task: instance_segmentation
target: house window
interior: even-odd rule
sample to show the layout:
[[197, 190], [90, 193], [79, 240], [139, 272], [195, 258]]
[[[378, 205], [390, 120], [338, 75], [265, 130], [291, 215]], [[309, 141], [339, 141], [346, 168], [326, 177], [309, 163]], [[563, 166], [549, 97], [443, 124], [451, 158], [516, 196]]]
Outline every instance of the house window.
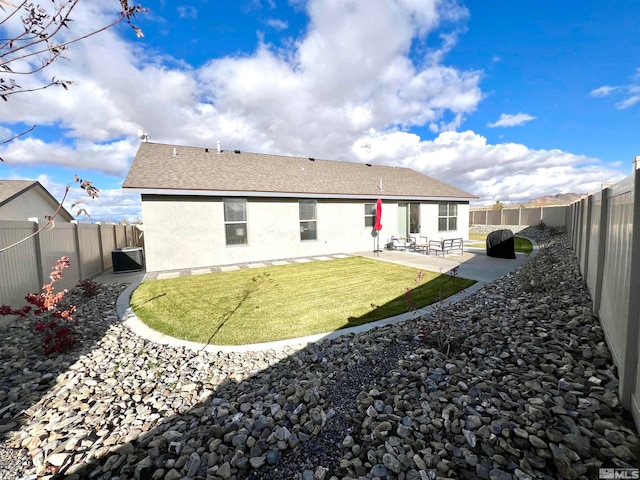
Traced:
[[224, 209], [224, 217], [226, 240], [226, 245], [239, 245], [248, 243], [246, 207], [246, 199], [223, 199]]
[[376, 215], [376, 204], [370, 203], [372, 204], [364, 204], [364, 217], [365, 227], [374, 227], [375, 223]]
[[299, 207], [300, 229], [300, 240], [317, 240], [317, 233], [316, 200], [299, 200]]
[[438, 203], [439, 210], [438, 219], [438, 231], [453, 231], [457, 230], [457, 204], [453, 203]]

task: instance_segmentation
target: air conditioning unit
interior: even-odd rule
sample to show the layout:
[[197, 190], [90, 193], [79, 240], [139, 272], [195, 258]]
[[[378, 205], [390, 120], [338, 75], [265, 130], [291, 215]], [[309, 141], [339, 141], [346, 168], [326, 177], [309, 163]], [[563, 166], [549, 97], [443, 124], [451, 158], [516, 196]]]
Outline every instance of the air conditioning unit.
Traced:
[[144, 256], [142, 247], [124, 247], [126, 248], [117, 249], [112, 251], [112, 257], [113, 273], [121, 273], [139, 271], [144, 270]]

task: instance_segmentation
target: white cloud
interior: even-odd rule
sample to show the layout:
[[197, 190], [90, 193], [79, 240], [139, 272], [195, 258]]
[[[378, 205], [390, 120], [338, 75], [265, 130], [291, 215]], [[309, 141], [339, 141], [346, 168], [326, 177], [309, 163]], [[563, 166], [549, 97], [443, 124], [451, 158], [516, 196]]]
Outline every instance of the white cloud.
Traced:
[[[121, 189], [101, 189], [98, 198], [92, 199], [75, 183], [66, 184], [55, 181], [50, 175], [42, 174], [34, 178], [12, 175], [9, 179], [38, 180], [58, 202], [62, 202], [65, 209], [80, 221], [113, 221], [117, 222], [125, 218], [131, 220], [135, 218], [141, 218], [141, 204], [139, 195], [135, 194], [124, 193]], [[84, 208], [88, 215], [78, 210]], [[64, 195], [68, 185], [70, 190]]]
[[124, 175], [127, 171], [130, 160], [137, 150], [138, 140], [133, 138], [101, 144], [81, 140], [72, 146], [60, 142], [54, 143], [48, 143], [33, 137], [22, 137], [0, 148], [0, 155], [9, 165], [35, 165], [72, 167], [79, 169], [91, 169], [117, 175]]
[[397, 125], [408, 127], [430, 123], [439, 128], [453, 128], [459, 124], [464, 114], [473, 111], [482, 97], [479, 87], [480, 73], [460, 71], [440, 64], [417, 65], [408, 58], [412, 40], [439, 23], [441, 13], [435, 9], [435, 2], [394, 2], [378, 0], [374, 2], [328, 2], [314, 1], [309, 3], [311, 23], [305, 37], [298, 40], [293, 51], [282, 53], [262, 44], [251, 57], [230, 57], [214, 60], [196, 73], [201, 95], [212, 103], [211, 109], [217, 112], [209, 125], [227, 140], [276, 153], [304, 154], [325, 152], [326, 157], [342, 158], [354, 138], [370, 128]]
[[479, 203], [493, 203], [496, 198], [506, 199], [507, 194], [512, 202], [524, 201], [544, 195], [571, 192], [583, 193], [599, 190], [603, 181], [617, 181], [624, 177], [623, 173], [594, 159], [557, 150], [533, 150], [521, 144], [512, 143], [488, 144], [486, 138], [471, 131], [457, 132], [443, 132], [433, 140], [422, 140], [417, 135], [401, 131], [381, 132], [372, 130], [352, 144], [352, 151], [355, 157], [364, 162], [399, 166], [411, 168], [455, 186], [480, 197]]
[[606, 86], [607, 85], [600, 87], [591, 91], [589, 95], [596, 97], [604, 97], [609, 95], [613, 92], [619, 89], [621, 87], [616, 87]]
[[506, 127], [519, 126], [529, 121], [536, 119], [537, 118], [528, 114], [521, 113], [515, 114], [507, 114], [503, 113], [496, 122], [487, 124], [490, 128], [501, 127]]
[[[150, 134], [152, 141], [214, 147], [219, 138], [223, 147], [260, 152], [348, 160], [363, 160], [405, 165], [491, 200], [508, 188], [527, 196], [568, 190], [583, 191], [621, 174], [600, 166], [595, 160], [555, 150], [532, 150], [521, 144], [491, 144], [473, 132], [455, 132], [482, 100], [482, 72], [457, 69], [445, 64], [445, 53], [456, 43], [456, 32], [439, 36], [440, 45], [431, 46], [432, 34], [442, 22], [464, 18], [468, 12], [450, 2], [431, 0], [355, 0], [350, 2], [311, 0], [299, 4], [308, 10], [310, 21], [303, 37], [291, 41], [287, 50], [261, 43], [251, 55], [211, 59], [199, 69], [143, 51], [111, 30], [73, 46], [67, 55], [71, 60], [55, 62], [42, 78], [67, 78], [75, 80], [69, 92], [57, 88], [18, 97], [3, 105], [3, 124], [23, 123], [59, 127], [65, 138], [46, 141], [34, 136], [18, 140], [0, 149], [0, 157], [17, 165], [44, 165], [91, 169], [123, 177], [139, 143], [136, 132], [140, 127]], [[89, 202], [92, 215], [97, 218], [141, 215], [139, 198], [116, 189], [103, 191], [99, 200]], [[88, 30], [108, 21], [116, 12], [99, 10], [105, 2], [80, 2], [75, 23]], [[527, 114], [503, 115], [493, 126], [518, 125], [535, 118]], [[424, 140], [403, 130], [422, 125], [439, 134], [434, 140]], [[423, 60], [411, 59], [410, 51], [425, 51]]]
[[[417, 64], [409, 58], [412, 41], [419, 41], [444, 18], [460, 18], [467, 11], [435, 0], [387, 0], [340, 2], [314, 0], [307, 3], [310, 23], [306, 33], [286, 52], [262, 43], [252, 56], [213, 59], [200, 69], [172, 65], [137, 49], [135, 43], [123, 41], [111, 30], [75, 45], [68, 53], [69, 61], [55, 62], [46, 75], [74, 79], [74, 84], [68, 92], [58, 89], [18, 97], [5, 108], [5, 121], [60, 126], [75, 143], [90, 142], [108, 143], [128, 135], [135, 141], [135, 132], [141, 127], [150, 134], [152, 140], [191, 144], [210, 144], [218, 139], [237, 148], [288, 154], [320, 154], [332, 158], [342, 158], [354, 139], [370, 128], [385, 128], [390, 125], [406, 127], [429, 124], [438, 131], [457, 128], [466, 114], [474, 110], [482, 97], [479, 85], [481, 72], [460, 70], [437, 63]], [[106, 22], [111, 16], [99, 11], [96, 3], [89, 2], [75, 17], [88, 29]], [[107, 172], [121, 171], [123, 162], [116, 158], [95, 165]], [[49, 162], [73, 163], [70, 156], [52, 155]]]
[[135, 218], [142, 218], [140, 195], [127, 193], [120, 189], [107, 189], [100, 191], [100, 197], [97, 199], [88, 199], [83, 206], [90, 213], [92, 221], [113, 221], [118, 222], [123, 219], [133, 220]]
[[[247, 9], [252, 8], [257, 9], [261, 9], [263, 8], [262, 1], [260, 0], [250, 0], [250, 1], [247, 7], [244, 7]], [[271, 9], [275, 9], [276, 5], [274, 0], [267, 0], [266, 2], [268, 7]]]
[[634, 105], [639, 102], [640, 102], [640, 95], [632, 95], [624, 100], [617, 103], [616, 104], [616, 108], [621, 109], [625, 109], [630, 107]]
[[266, 21], [267, 25], [279, 31], [284, 30], [288, 28], [288, 23], [279, 19], [273, 19], [273, 18]]
[[178, 14], [179, 17], [185, 19], [197, 19], [198, 13], [197, 9], [195, 7], [191, 6], [177, 6], [177, 10]]
[[590, 92], [590, 95], [596, 97], [606, 97], [616, 93], [616, 98], [622, 98], [615, 103], [615, 107], [622, 110], [630, 107], [640, 102], [640, 67], [635, 69], [631, 83], [625, 85], [615, 86], [608, 86], [606, 85], [595, 89]]
[[16, 135], [12, 130], [1, 125], [0, 126], [0, 142], [5, 141], [6, 141]]

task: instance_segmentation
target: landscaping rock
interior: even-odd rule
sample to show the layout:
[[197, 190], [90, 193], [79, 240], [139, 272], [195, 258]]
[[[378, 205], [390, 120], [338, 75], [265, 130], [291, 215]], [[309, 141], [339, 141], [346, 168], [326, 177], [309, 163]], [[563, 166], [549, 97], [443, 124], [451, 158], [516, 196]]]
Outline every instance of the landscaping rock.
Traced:
[[[113, 306], [124, 285], [105, 286], [99, 296], [83, 301], [78, 313], [79, 344], [66, 354], [44, 358], [30, 324], [25, 320], [4, 327], [0, 362], [0, 478], [49, 478], [57, 472], [70, 478], [231, 479], [412, 479], [457, 478], [516, 479], [539, 478], [567, 479], [592, 477], [599, 467], [640, 467], [640, 441], [617, 397], [618, 380], [598, 320], [590, 313], [590, 298], [565, 237], [532, 230], [542, 248], [536, 259], [464, 300], [437, 310], [433, 315], [309, 345], [260, 352], [214, 353], [158, 345], [137, 336], [118, 320]], [[444, 350], [430, 334], [435, 325], [447, 324], [453, 349]]]

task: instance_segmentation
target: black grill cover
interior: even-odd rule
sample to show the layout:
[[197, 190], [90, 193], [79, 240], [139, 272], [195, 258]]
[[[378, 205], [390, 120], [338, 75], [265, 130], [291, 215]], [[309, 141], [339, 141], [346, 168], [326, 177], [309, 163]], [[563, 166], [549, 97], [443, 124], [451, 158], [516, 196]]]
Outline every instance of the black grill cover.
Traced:
[[492, 257], [508, 259], [516, 259], [515, 250], [515, 246], [514, 235], [512, 231], [508, 229], [503, 229], [492, 232], [488, 235], [486, 241], [486, 250], [487, 256]]

